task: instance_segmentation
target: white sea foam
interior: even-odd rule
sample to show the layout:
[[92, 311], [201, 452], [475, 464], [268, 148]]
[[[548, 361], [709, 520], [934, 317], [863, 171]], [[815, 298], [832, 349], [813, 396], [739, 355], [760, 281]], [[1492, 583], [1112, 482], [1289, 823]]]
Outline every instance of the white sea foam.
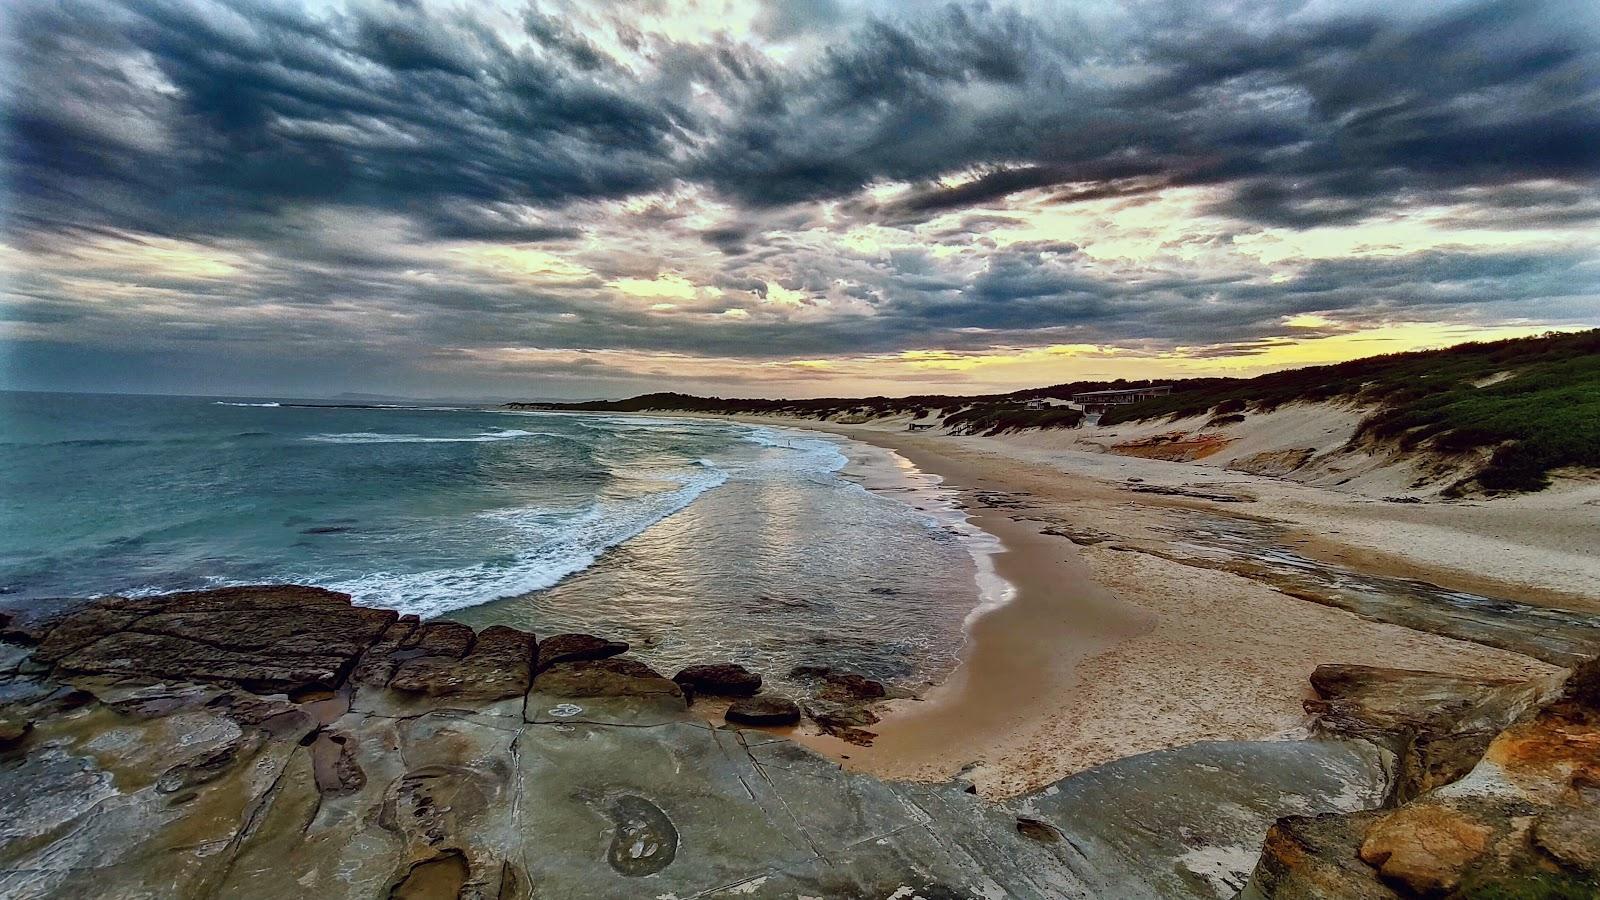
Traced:
[[214, 405], [241, 407], [278, 408], [282, 404], [275, 402], [258, 402], [254, 403], [248, 402], [240, 402], [214, 401]]
[[544, 589], [594, 564], [606, 551], [634, 537], [656, 523], [687, 507], [697, 496], [727, 481], [726, 471], [704, 465], [695, 471], [676, 475], [677, 488], [630, 500], [596, 500], [579, 514], [565, 517], [540, 508], [501, 510], [481, 514], [511, 527], [524, 540], [513, 564], [484, 564], [414, 573], [377, 573], [350, 580], [328, 583], [328, 587], [351, 594], [357, 603], [392, 608], [426, 617]]
[[[1008, 604], [1016, 597], [1016, 587], [997, 572], [994, 559], [1004, 548], [999, 539], [973, 522], [969, 514], [956, 504], [953, 492], [943, 486], [943, 477], [917, 469], [895, 451], [882, 450], [903, 465], [901, 472], [908, 493], [882, 494], [916, 512], [925, 527], [945, 530], [955, 535], [974, 562], [978, 601], [963, 621], [963, 632], [968, 632], [976, 621], [988, 612]], [[767, 446], [786, 447], [801, 451], [804, 462], [824, 465], [827, 472], [836, 472], [849, 463], [840, 443], [828, 437], [814, 437], [810, 434], [751, 425], [747, 440]], [[864, 484], [852, 483], [855, 488], [872, 493]], [[855, 444], [864, 448], [871, 445]]]
[[[352, 579], [316, 582], [350, 594], [359, 603], [393, 608], [427, 617], [545, 589], [593, 565], [606, 552], [689, 506], [701, 495], [731, 479], [756, 480], [813, 477], [834, 479], [849, 462], [839, 438], [774, 427], [739, 425], [732, 438], [779, 452], [760, 453], [753, 460], [743, 453], [698, 460], [697, 470], [659, 473], [658, 478], [678, 486], [642, 497], [593, 501], [579, 513], [564, 513], [536, 507], [495, 511], [479, 514], [509, 528], [518, 546], [513, 560], [412, 573], [379, 572]], [[932, 505], [949, 507], [937, 516], [919, 515], [929, 527], [945, 527], [960, 535], [979, 563], [980, 611], [1006, 601], [1010, 586], [993, 575], [991, 536], [968, 523], [965, 516], [949, 505], [947, 492], [935, 490], [923, 496]], [[323, 434], [306, 439], [326, 443], [494, 441], [541, 435], [568, 437], [547, 432], [504, 429], [462, 438], [368, 433]], [[664, 432], [701, 423], [630, 416], [626, 417], [584, 417], [605, 432]]]
[[511, 429], [502, 429], [465, 436], [427, 436], [412, 434], [373, 433], [369, 432], [331, 433], [311, 435], [303, 439], [317, 443], [340, 444], [421, 443], [452, 443], [461, 442], [478, 443], [503, 441], [536, 436], [566, 437], [558, 434]]
[[[606, 552], [690, 505], [700, 495], [734, 477], [744, 479], [834, 473], [849, 462], [834, 440], [774, 428], [752, 427], [737, 435], [752, 444], [793, 452], [766, 455], [754, 463], [700, 459], [696, 471], [660, 474], [661, 480], [678, 483], [676, 488], [628, 500], [596, 500], [577, 515], [563, 515], [539, 508], [503, 510], [481, 514], [509, 527], [518, 536], [520, 548], [513, 563], [480, 564], [414, 573], [377, 573], [326, 585], [351, 594], [358, 603], [395, 608], [426, 617], [548, 588], [594, 564]], [[471, 437], [447, 438], [359, 433], [314, 436], [308, 439], [331, 443], [366, 443], [420, 441], [504, 440], [544, 433], [507, 429]], [[660, 431], [685, 425], [681, 420], [628, 418], [618, 420], [640, 431]], [[613, 434], [620, 430], [613, 424], [603, 430]]]
[[747, 442], [766, 447], [794, 451], [777, 457], [764, 459], [753, 471], [768, 475], [802, 472], [833, 473], [845, 467], [849, 461], [837, 441], [826, 437], [816, 437], [802, 433], [764, 426], [747, 426], [742, 436]]

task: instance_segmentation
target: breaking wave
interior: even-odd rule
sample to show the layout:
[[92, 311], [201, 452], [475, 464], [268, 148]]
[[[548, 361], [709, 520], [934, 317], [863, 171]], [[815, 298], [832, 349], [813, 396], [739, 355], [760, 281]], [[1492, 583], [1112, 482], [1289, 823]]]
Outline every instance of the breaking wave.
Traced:
[[413, 573], [375, 573], [354, 579], [325, 583], [329, 588], [350, 594], [357, 603], [399, 609], [425, 618], [507, 597], [543, 590], [594, 564], [606, 551], [634, 537], [656, 523], [689, 506], [698, 496], [728, 480], [726, 471], [702, 464], [702, 469], [677, 476], [678, 488], [631, 500], [597, 500], [575, 515], [534, 508], [487, 512], [479, 515], [510, 527], [519, 537], [520, 547], [510, 565], [485, 563]]
[[564, 437], [553, 433], [533, 432], [515, 429], [501, 429], [465, 436], [428, 436], [413, 434], [401, 434], [361, 432], [318, 434], [309, 436], [304, 439], [316, 443], [339, 444], [427, 443], [480, 443], [513, 440], [529, 437]]

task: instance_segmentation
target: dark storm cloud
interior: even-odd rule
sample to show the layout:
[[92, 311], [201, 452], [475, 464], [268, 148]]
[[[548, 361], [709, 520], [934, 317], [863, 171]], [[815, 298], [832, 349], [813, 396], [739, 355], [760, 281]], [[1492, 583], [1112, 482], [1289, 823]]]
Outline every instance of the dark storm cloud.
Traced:
[[1101, 60], [1137, 65], [1152, 74], [1131, 84], [1096, 80], [1068, 27], [997, 10], [983, 16], [952, 9], [921, 24], [867, 28], [848, 46], [830, 50], [825, 62], [786, 85], [783, 98], [727, 131], [708, 158], [708, 176], [724, 190], [755, 204], [846, 194], [875, 180], [931, 178], [995, 162], [1008, 163], [954, 188], [923, 191], [900, 204], [902, 212], [932, 212], [995, 200], [1028, 187], [1146, 177], [1124, 188], [1149, 190], [1167, 184], [1238, 184], [1224, 210], [1254, 221], [1295, 225], [1348, 221], [1424, 192], [1547, 177], [1591, 185], [1600, 173], [1600, 65], [1593, 33], [1578, 25], [1596, 17], [1576, 4], [1491, 1], [1400, 22], [1370, 11], [1312, 25], [1268, 27], [1252, 19], [1227, 22], [1211, 5], [1171, 7], [1124, 33], [1099, 35]]
[[[1069, 15], [1032, 18], [1006, 8], [948, 6], [912, 21], [867, 20], [810, 65], [786, 69], [737, 46], [655, 44], [662, 70], [648, 79], [629, 73], [563, 20], [530, 7], [520, 20], [533, 46], [514, 46], [479, 21], [402, 6], [365, 5], [324, 20], [275, 4], [222, 7], [163, 0], [142, 4], [24, 2], [11, 16], [7, 155], [22, 214], [35, 225], [99, 225], [215, 235], [238, 217], [269, 216], [291, 203], [332, 203], [398, 209], [428, 220], [433, 201], [551, 204], [577, 198], [627, 196], [691, 178], [758, 207], [845, 196], [881, 180], [923, 180], [989, 166], [957, 187], [918, 190], [891, 211], [912, 217], [998, 201], [1020, 190], [1072, 183], [1064, 201], [1200, 183], [1233, 185], [1225, 210], [1253, 221], [1297, 225], [1348, 221], [1419, 193], [1537, 178], [1590, 186], [1600, 173], [1600, 67], [1584, 10], [1557, 2], [1487, 2], [1402, 21], [1369, 11], [1304, 26], [1223, 19], [1207, 6], [1140, 6], [1144, 16], [1085, 35]], [[731, 110], [717, 117], [691, 113], [683, 86], [691, 81], [716, 87]], [[786, 34], [835, 16], [823, 5], [785, 10]], [[1109, 79], [1094, 74], [1095, 64], [1136, 66], [1142, 77]], [[159, 89], [138, 71], [147, 66], [171, 87]]]
[[[510, 47], [492, 32], [472, 22], [374, 6], [322, 22], [283, 6], [224, 7], [157, 0], [136, 5], [73, 0], [62, 4], [27, 3], [11, 15], [7, 53], [13, 75], [6, 115], [7, 157], [19, 208], [39, 227], [95, 224], [169, 234], [224, 234], [306, 203], [402, 211], [428, 222], [436, 203], [553, 203], [573, 198], [622, 196], [655, 188], [672, 176], [668, 155], [686, 113], [624, 79], [609, 83], [569, 64], [571, 52], [553, 57]], [[448, 214], [436, 223], [450, 234], [462, 233], [461, 217]]]
[[[835, 2], [767, 3], [749, 36], [719, 34], [694, 44], [648, 30], [611, 6], [583, 21], [538, 3], [500, 15], [470, 7], [358, 1], [323, 14], [267, 0], [19, 0], [3, 14], [5, 244], [70, 259], [79, 243], [141, 235], [186, 240], [249, 260], [227, 283], [143, 283], [187, 303], [93, 304], [65, 277], [29, 272], [9, 285], [5, 317], [53, 340], [88, 345], [297, 341], [309, 352], [429, 353], [429, 347], [600, 347], [741, 357], [1031, 345], [1069, 339], [1256, 346], [1296, 312], [1342, 312], [1351, 319], [1484, 308], [1480, 321], [1554, 308], [1597, 291], [1595, 266], [1569, 251], [1493, 253], [1453, 250], [1305, 263], [1278, 280], [1257, 271], [1114, 276], [1083, 261], [1097, 234], [1064, 234], [1056, 244], [1002, 244], [986, 235], [1027, 219], [1005, 213], [1020, 194], [1042, 203], [1157, 199], [1167, 188], [1208, 186], [1229, 229], [1339, 225], [1449, 202], [1463, 227], [1572, 229], [1600, 221], [1600, 16], [1585, 2], [1506, 0], [1405, 9], [1359, 3], [1315, 13], [1297, 4], [1142, 3], [1097, 19], [1060, 9], [972, 3], [865, 14]], [[413, 247], [432, 240], [539, 249], [581, 262], [594, 273], [552, 286], [422, 276], [440, 268]], [[726, 298], [684, 301], [682, 316], [618, 302], [605, 283], [621, 277], [655, 278], [675, 257], [662, 245], [714, 256], [721, 266], [702, 280]], [[926, 247], [857, 254], [797, 234], [811, 228], [841, 235], [858, 225], [882, 226]], [[605, 247], [584, 242], [620, 220], [634, 231]], [[671, 198], [719, 199], [716, 216]], [[665, 196], [618, 213], [610, 201]], [[891, 199], [868, 188], [889, 183], [910, 185]], [[234, 315], [254, 307], [288, 311], [276, 317]], [[791, 42], [789, 54], [766, 53], [763, 41]]]

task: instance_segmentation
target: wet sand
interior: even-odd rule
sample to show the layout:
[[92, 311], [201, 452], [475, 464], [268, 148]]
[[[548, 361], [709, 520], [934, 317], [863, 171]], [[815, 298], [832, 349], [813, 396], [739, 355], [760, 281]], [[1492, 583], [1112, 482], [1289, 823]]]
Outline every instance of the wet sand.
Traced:
[[[974, 508], [969, 521], [998, 538], [1003, 548], [993, 558], [995, 573], [1009, 584], [1012, 597], [1000, 605], [976, 611], [969, 623], [959, 666], [920, 700], [896, 701], [885, 721], [871, 728], [880, 735], [871, 747], [857, 747], [823, 735], [797, 737], [799, 741], [851, 762], [852, 767], [887, 776], [937, 780], [949, 777], [953, 769], [988, 758], [999, 738], [1011, 743], [1034, 731], [1033, 726], [1059, 707], [1062, 696], [1074, 689], [1082, 662], [1154, 627], [1154, 615], [1103, 588], [1069, 543], [1056, 536], [1041, 533], [1037, 523], [1013, 520], [1010, 509]], [[981, 471], [952, 460], [934, 460], [930, 455], [901, 447], [900, 453], [921, 469], [944, 476], [948, 485], [975, 484], [990, 481]]]
[[[763, 419], [767, 423], [827, 431], [896, 451], [924, 471], [937, 474], [972, 507], [972, 521], [1003, 542], [994, 567], [1016, 590], [1010, 602], [975, 616], [953, 675], [919, 699], [888, 703], [874, 746], [862, 748], [822, 735], [797, 735], [797, 739], [853, 768], [885, 777], [940, 780], [961, 774], [987, 796], [1011, 796], [1116, 758], [1200, 741], [1293, 737], [1303, 727], [1309, 675], [1318, 664], [1340, 662], [1512, 677], [1549, 673], [1553, 667], [1518, 654], [1363, 619], [1345, 611], [1293, 598], [1254, 578], [1166, 559], [1155, 550], [1183, 539], [1171, 531], [1174, 510], [1198, 506], [1188, 499], [1129, 493], [1114, 484], [944, 437], [815, 422]], [[1104, 542], [1083, 547], [1043, 529], [1065, 523], [1105, 536]]]

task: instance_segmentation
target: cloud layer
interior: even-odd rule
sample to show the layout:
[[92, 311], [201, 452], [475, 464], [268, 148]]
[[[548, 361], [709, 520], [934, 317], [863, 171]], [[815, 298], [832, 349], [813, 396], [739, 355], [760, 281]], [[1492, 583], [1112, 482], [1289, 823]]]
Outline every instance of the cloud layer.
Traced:
[[1424, 321], [1452, 331], [1597, 323], [1600, 294], [1600, 13], [1581, 2], [1371, 3], [960, 4], [938, 7], [822, 2], [444, 4], [21, 0], [3, 15], [4, 297], [0, 323], [10, 385], [138, 389], [493, 391], [572, 395], [616, 393], [673, 379], [714, 389], [824, 393], [848, 383], [942, 384], [969, 370], [948, 360], [1032, 359], [1003, 382], [1104, 371], [1104, 358], [1249, 361], [1289, 344]]

